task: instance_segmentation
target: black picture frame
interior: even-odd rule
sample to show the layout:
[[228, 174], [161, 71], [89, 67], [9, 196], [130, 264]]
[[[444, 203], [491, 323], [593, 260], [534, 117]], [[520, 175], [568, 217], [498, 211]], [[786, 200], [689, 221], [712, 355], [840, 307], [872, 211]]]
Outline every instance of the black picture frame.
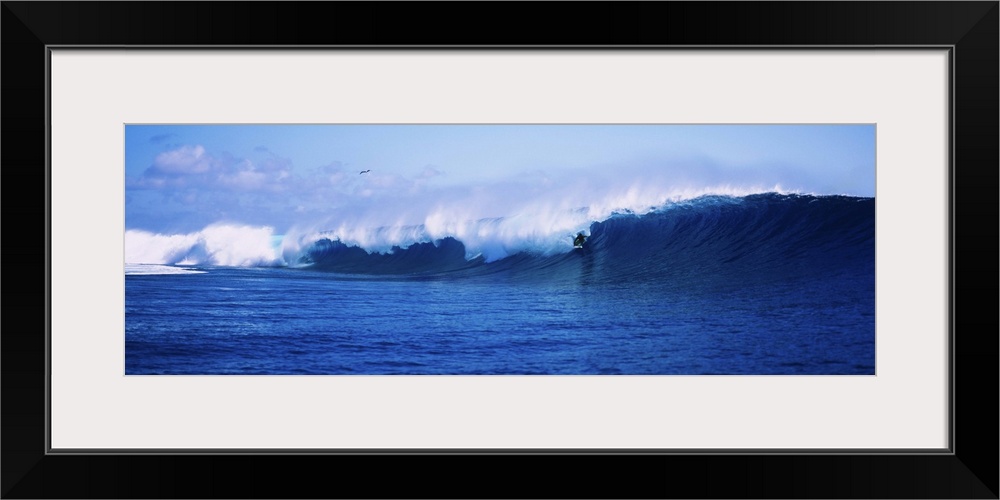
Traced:
[[[558, 3], [92, 2], [4, 2], [2, 6], [2, 150], [5, 242], [1, 251], [9, 269], [27, 276], [8, 274], [0, 352], [2, 413], [2, 496], [6, 498], [379, 497], [834, 498], [998, 498], [998, 319], [996, 315], [998, 235], [998, 66], [998, 2], [726, 2]], [[46, 425], [47, 284], [49, 247], [47, 184], [47, 46], [71, 46], [429, 46], [739, 46], [952, 47], [952, 291], [952, 451], [944, 454], [530, 454], [357, 454], [353, 455], [133, 454], [48, 455]]]

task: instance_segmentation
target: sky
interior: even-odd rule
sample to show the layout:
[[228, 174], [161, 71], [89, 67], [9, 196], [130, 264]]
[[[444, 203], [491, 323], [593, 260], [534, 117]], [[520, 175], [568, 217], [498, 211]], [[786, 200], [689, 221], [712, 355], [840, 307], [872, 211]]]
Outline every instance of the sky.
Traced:
[[220, 223], [270, 226], [278, 234], [294, 227], [328, 227], [346, 222], [379, 226], [423, 224], [445, 209], [460, 218], [529, 216], [540, 207], [568, 209], [599, 206], [611, 210], [710, 193], [729, 194], [770, 191], [875, 197], [875, 125], [421, 125], [125, 125], [125, 229], [164, 234], [186, 234]]

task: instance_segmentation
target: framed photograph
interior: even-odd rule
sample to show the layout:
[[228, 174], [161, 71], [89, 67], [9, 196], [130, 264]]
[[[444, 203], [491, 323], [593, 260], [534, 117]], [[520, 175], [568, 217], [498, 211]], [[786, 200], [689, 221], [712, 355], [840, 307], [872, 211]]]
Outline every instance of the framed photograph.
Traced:
[[[415, 124], [125, 124], [125, 375], [865, 375], [876, 376], [876, 153], [875, 124]], [[454, 54], [438, 52], [421, 64], [468, 65]], [[577, 54], [589, 72], [612, 59]], [[494, 68], [514, 54], [475, 55]], [[655, 56], [641, 64], [667, 66], [684, 62]], [[350, 63], [323, 55], [314, 65], [332, 67]], [[238, 152], [249, 138], [267, 143]], [[519, 65], [546, 56], [528, 55]]]
[[[45, 243], [40, 305], [15, 294], [6, 308], [45, 318], [37, 330], [9, 328], [4, 338], [4, 496], [299, 497], [322, 482], [289, 485], [284, 471], [331, 466], [350, 479], [375, 466], [403, 480], [383, 485], [343, 478], [329, 496], [498, 496], [869, 497], [997, 498], [996, 315], [970, 299], [995, 289], [997, 179], [997, 2], [579, 5], [581, 18], [634, 21], [637, 31], [604, 40], [579, 27], [526, 44], [499, 31], [424, 30], [473, 5], [264, 3], [113, 4], [4, 2], [5, 105], [3, 112], [8, 187], [34, 186], [46, 196], [8, 204], [9, 227]], [[524, 481], [470, 490], [423, 482], [426, 461], [487, 485], [527, 466]], [[574, 488], [551, 476], [560, 461], [595, 480]], [[9, 259], [35, 259], [16, 240], [4, 248]], [[525, 8], [513, 3], [501, 19], [522, 20]], [[320, 36], [320, 6], [335, 12]], [[681, 20], [714, 19], [697, 33]], [[275, 471], [246, 483], [246, 470]]]

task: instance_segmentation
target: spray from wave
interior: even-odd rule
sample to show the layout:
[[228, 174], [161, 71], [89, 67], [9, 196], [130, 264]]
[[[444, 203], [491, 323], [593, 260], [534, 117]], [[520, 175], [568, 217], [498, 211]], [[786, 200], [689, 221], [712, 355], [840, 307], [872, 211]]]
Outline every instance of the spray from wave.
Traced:
[[[591, 224], [603, 221], [615, 214], [624, 213], [641, 215], [671, 205], [711, 195], [736, 197], [765, 192], [784, 192], [780, 186], [765, 188], [741, 188], [722, 186], [710, 188], [662, 190], [655, 185], [634, 184], [609, 190], [605, 196], [588, 200], [580, 196], [587, 191], [573, 185], [543, 197], [527, 196], [518, 201], [492, 199], [490, 193], [440, 200], [417, 219], [413, 210], [396, 219], [368, 213], [344, 216], [315, 224], [292, 227], [285, 235], [282, 244], [282, 257], [292, 265], [301, 259], [315, 242], [324, 240], [362, 249], [371, 254], [392, 254], [416, 244], [437, 242], [450, 238], [461, 242], [464, 247], [466, 260], [481, 258], [490, 263], [523, 252], [546, 256], [573, 250], [572, 238], [579, 233], [589, 236]], [[504, 206], [504, 213], [496, 213], [496, 206]]]

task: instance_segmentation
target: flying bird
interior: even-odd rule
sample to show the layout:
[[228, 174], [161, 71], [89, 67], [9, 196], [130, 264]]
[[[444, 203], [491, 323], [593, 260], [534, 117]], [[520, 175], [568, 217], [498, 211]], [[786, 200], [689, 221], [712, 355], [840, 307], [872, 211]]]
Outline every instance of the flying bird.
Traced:
[[368, 173], [372, 170], [369, 169], [367, 170], [361, 171], [358, 175]]

